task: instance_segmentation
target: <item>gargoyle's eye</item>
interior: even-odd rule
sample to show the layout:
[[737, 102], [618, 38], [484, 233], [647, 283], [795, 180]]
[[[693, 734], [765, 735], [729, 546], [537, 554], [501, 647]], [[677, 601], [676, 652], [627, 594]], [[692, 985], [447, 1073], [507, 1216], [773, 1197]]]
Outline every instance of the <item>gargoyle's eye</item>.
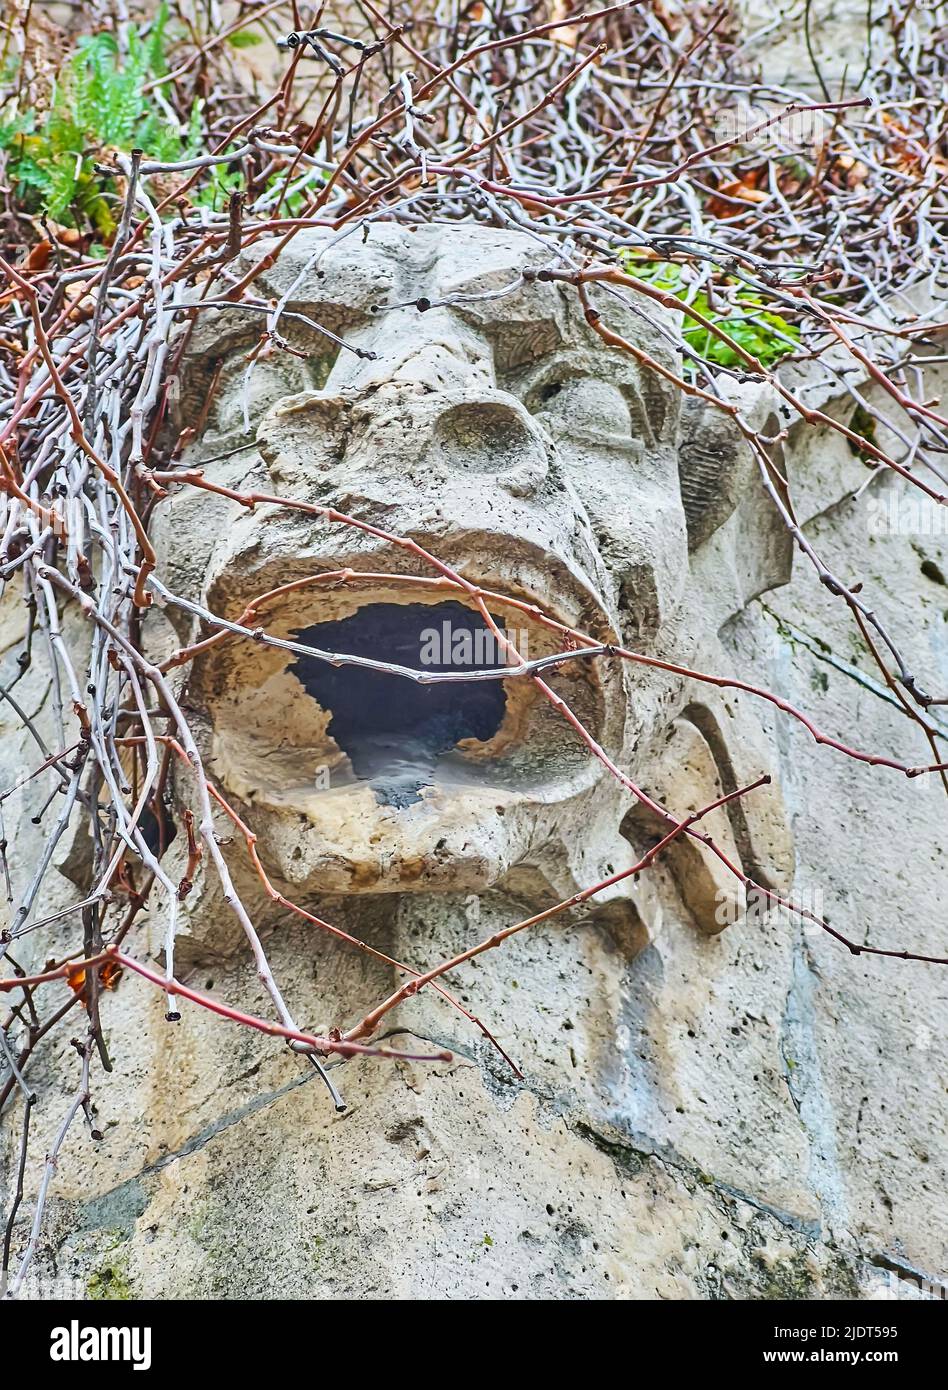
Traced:
[[273, 344], [254, 357], [255, 342], [245, 350], [230, 351], [224, 356], [205, 358], [191, 362], [181, 381], [181, 415], [185, 424], [203, 418], [211, 429], [222, 431], [252, 431], [269, 408], [286, 396], [324, 388], [340, 350], [331, 340], [311, 334], [304, 340], [300, 334], [301, 347], [292, 342], [290, 351]]
[[542, 417], [556, 432], [579, 434], [587, 437], [595, 434], [628, 439], [632, 434], [632, 419], [630, 409], [622, 392], [611, 383], [591, 378], [577, 378], [549, 381], [536, 388], [528, 404], [533, 413]]

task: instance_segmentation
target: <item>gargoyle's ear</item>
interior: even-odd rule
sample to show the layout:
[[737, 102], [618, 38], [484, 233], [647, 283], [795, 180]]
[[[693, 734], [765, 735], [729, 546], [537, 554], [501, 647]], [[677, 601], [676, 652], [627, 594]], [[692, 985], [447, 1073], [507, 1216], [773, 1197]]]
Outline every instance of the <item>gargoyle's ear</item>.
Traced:
[[[679, 441], [679, 480], [694, 574], [719, 626], [756, 596], [789, 581], [793, 555], [793, 539], [762, 481], [758, 463], [747, 440], [730, 415], [692, 396], [684, 402]], [[766, 383], [734, 388], [731, 394], [743, 418], [762, 438], [773, 441], [766, 446], [774, 465], [771, 477], [780, 491], [784, 462], [772, 390]]]
[[682, 407], [679, 453], [679, 474], [682, 502], [687, 522], [689, 549], [694, 551], [710, 538], [730, 517], [754, 480], [755, 464], [751, 452], [737, 427], [728, 415], [696, 397], [685, 397]]
[[[733, 865], [762, 887], [786, 894], [792, 880], [794, 864], [793, 842], [780, 789], [772, 770], [772, 757], [755, 717], [737, 701], [719, 701], [713, 697], [708, 702], [689, 706], [669, 727], [649, 791], [680, 820], [769, 772], [773, 781], [709, 814], [695, 827], [708, 834]], [[701, 930], [712, 935], [743, 916], [746, 906], [743, 884], [706, 843], [683, 834], [669, 844], [666, 854], [681, 899]], [[625, 819], [622, 833], [642, 848], [666, 835], [669, 826], [658, 816], [640, 803]]]
[[790, 889], [794, 872], [794, 846], [783, 794], [774, 764], [774, 754], [765, 737], [747, 696], [729, 692], [726, 699], [715, 692], [710, 692], [686, 708], [683, 716], [699, 731], [711, 752], [723, 791], [729, 793], [748, 785], [765, 773], [771, 781], [746, 796], [728, 803], [727, 812], [744, 871], [761, 886], [784, 895]]

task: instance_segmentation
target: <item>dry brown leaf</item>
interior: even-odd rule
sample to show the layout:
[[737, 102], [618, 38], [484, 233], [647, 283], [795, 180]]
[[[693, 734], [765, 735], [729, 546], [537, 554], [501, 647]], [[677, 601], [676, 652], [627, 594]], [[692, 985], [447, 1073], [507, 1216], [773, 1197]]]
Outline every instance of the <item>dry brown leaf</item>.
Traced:
[[765, 202], [769, 195], [756, 187], [751, 182], [741, 180], [720, 186], [716, 195], [709, 200], [708, 209], [712, 216], [721, 217], [734, 216], [736, 210], [731, 200], [754, 204]]

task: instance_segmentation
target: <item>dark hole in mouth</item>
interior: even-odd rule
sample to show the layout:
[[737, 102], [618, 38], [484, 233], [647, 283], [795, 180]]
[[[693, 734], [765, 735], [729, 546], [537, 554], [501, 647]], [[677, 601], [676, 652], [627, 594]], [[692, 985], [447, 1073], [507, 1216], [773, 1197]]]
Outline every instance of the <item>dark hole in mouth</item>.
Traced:
[[[420, 788], [431, 784], [438, 759], [466, 738], [486, 741], [498, 731], [505, 715], [506, 697], [502, 681], [454, 682], [423, 686], [403, 677], [352, 666], [333, 666], [316, 658], [301, 656], [292, 668], [309, 693], [332, 717], [327, 731], [348, 758], [356, 775], [370, 783], [379, 802], [401, 808], [419, 800]], [[505, 664], [504, 652], [481, 616], [457, 602], [436, 605], [376, 603], [364, 606], [349, 618], [310, 626], [297, 634], [298, 641], [334, 653], [364, 656], [417, 669], [448, 671], [493, 669]]]
[[146, 844], [153, 854], [160, 858], [176, 837], [176, 828], [167, 811], [163, 810], [162, 822], [147, 805], [143, 810], [138, 822], [138, 827]]

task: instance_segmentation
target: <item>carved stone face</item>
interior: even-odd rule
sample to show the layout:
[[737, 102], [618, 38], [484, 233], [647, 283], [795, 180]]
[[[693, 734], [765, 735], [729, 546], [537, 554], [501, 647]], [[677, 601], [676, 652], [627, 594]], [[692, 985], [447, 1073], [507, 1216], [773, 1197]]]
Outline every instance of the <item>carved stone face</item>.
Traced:
[[[198, 313], [181, 384], [181, 422], [198, 430], [182, 461], [227, 486], [328, 506], [423, 548], [473, 583], [502, 596], [488, 602], [493, 619], [526, 660], [562, 650], [563, 637], [527, 612], [530, 606], [603, 642], [620, 642], [662, 655], [693, 648], [704, 616], [716, 630], [720, 613], [696, 613], [688, 543], [708, 514], [707, 498], [683, 507], [679, 455], [681, 397], [675, 386], [604, 343], [585, 322], [574, 289], [521, 276], [548, 263], [547, 252], [529, 237], [468, 226], [404, 228], [383, 223], [344, 237], [319, 230], [300, 234], [254, 284], [261, 306], [283, 301], [278, 332], [287, 344], [254, 356], [265, 315], [240, 309]], [[635, 862], [650, 831], [627, 816], [632, 800], [533, 680], [417, 683], [247, 640], [226, 640], [196, 659], [185, 698], [204, 717], [210, 771], [254, 826], [263, 860], [295, 893], [482, 891], [504, 880], [522, 891], [572, 892]], [[171, 588], [232, 621], [262, 595], [280, 589], [247, 622], [291, 643], [455, 675], [515, 661], [497, 643], [470, 597], [449, 585], [411, 548], [272, 503], [248, 511], [184, 492], [156, 510], [161, 568]], [[612, 759], [658, 792], [675, 720], [684, 710], [681, 682], [642, 667], [577, 659], [549, 673], [548, 684]], [[612, 328], [676, 371], [667, 320], [600, 299]], [[720, 758], [711, 753], [695, 796], [711, 801]], [[733, 461], [720, 452], [721, 478], [733, 485]], [[703, 747], [714, 735], [689, 723]], [[349, 569], [356, 577], [313, 580]]]

